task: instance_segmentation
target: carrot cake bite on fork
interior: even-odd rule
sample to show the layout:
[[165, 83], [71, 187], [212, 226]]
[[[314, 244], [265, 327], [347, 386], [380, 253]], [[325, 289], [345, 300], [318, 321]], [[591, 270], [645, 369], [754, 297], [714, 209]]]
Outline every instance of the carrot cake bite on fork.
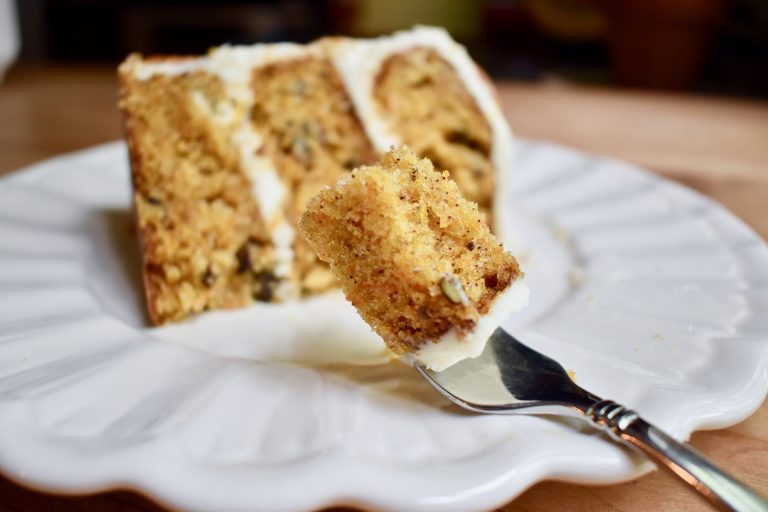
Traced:
[[447, 172], [436, 170], [430, 160], [418, 157], [410, 148], [404, 146], [386, 153], [379, 164], [360, 167], [310, 200], [300, 221], [300, 229], [320, 259], [329, 263], [347, 298], [376, 333], [382, 337], [390, 349], [408, 362], [439, 371], [463, 359], [479, 355], [492, 332], [511, 314], [528, 304], [528, 291], [522, 281], [522, 273], [516, 260], [491, 233], [477, 204], [465, 199]]

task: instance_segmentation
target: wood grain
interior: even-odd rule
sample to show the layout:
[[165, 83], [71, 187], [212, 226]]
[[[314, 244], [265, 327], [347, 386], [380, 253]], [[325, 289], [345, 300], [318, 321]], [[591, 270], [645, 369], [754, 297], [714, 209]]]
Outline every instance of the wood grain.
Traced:
[[534, 86], [509, 83], [499, 88], [502, 104], [514, 130], [522, 136], [556, 141], [595, 153], [615, 156], [671, 176], [693, 176], [701, 178], [743, 180], [768, 185], [768, 103], [764, 103], [644, 92], [624, 92], [557, 85]]
[[[498, 86], [504, 109], [516, 135], [559, 142], [584, 150], [632, 161], [683, 183], [719, 201], [763, 235], [768, 238], [768, 104], [762, 103], [659, 94], [576, 88], [560, 85], [530, 85], [503, 83]], [[51, 156], [120, 138], [120, 120], [115, 108], [116, 84], [112, 68], [66, 68], [14, 69], [0, 87], [0, 175]], [[583, 512], [708, 511], [709, 507], [666, 473], [656, 472], [632, 482], [611, 486], [585, 486], [553, 482], [540, 482], [502, 510], [506, 511], [537, 512], [556, 510]], [[751, 418], [731, 428], [694, 434], [691, 443], [718, 464], [768, 496], [768, 404], [764, 404]], [[0, 477], [0, 512], [56, 510], [62, 512], [88, 511], [155, 512], [163, 509], [147, 499], [128, 492], [112, 492], [82, 497], [59, 497], [28, 490]]]

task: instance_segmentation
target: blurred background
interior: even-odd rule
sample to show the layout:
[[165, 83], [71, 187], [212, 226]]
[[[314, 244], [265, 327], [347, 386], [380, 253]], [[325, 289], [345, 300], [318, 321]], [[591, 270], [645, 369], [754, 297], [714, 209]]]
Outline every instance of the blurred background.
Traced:
[[496, 79], [563, 81], [590, 85], [691, 91], [709, 94], [759, 98], [768, 98], [768, 0], [279, 0], [220, 1], [206, 0], [125, 1], [121, 0], [0, 0], [0, 19], [6, 17], [5, 30], [0, 20], [0, 39], [9, 39], [15, 29], [21, 37], [16, 63], [32, 65], [118, 63], [128, 52], [157, 53], [200, 53], [217, 44], [287, 41], [305, 42], [327, 34], [374, 36], [420, 23], [445, 26], [456, 39], [468, 46], [474, 58]]

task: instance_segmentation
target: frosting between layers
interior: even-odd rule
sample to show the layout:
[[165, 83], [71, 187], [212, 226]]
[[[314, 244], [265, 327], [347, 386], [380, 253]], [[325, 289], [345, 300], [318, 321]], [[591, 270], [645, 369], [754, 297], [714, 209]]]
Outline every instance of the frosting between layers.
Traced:
[[411, 365], [420, 364], [434, 371], [441, 371], [465, 359], [479, 356], [484, 350], [487, 340], [492, 334], [511, 314], [519, 311], [527, 305], [529, 300], [529, 290], [522, 280], [517, 280], [495, 298], [488, 313], [479, 318], [474, 330], [470, 333], [461, 338], [454, 328], [443, 334], [437, 342], [427, 342], [414, 352], [403, 356], [404, 361]]

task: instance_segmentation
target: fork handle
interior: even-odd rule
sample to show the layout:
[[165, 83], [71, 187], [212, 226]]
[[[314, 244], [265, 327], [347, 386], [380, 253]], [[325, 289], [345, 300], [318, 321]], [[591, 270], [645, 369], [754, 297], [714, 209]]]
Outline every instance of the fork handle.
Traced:
[[768, 512], [768, 502], [749, 488], [718, 468], [691, 447], [674, 439], [656, 427], [642, 419], [637, 413], [609, 400], [604, 400], [596, 403], [587, 409], [586, 414], [593, 424], [610, 433], [613, 437], [638, 448], [646, 454], [669, 469], [702, 494], [721, 510], [741, 512]]

